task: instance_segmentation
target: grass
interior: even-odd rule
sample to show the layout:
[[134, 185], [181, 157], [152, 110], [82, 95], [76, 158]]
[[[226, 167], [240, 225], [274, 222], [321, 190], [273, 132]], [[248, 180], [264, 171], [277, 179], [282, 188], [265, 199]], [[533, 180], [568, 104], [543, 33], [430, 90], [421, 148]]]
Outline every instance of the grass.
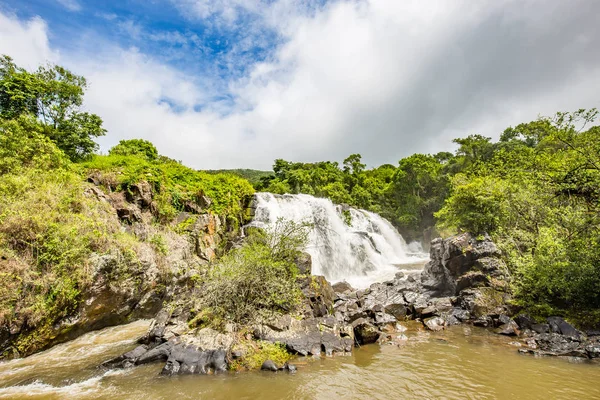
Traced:
[[[169, 222], [180, 212], [192, 207], [198, 207], [224, 217], [235, 224], [241, 223], [243, 219], [243, 209], [254, 192], [252, 185], [246, 180], [237, 176], [225, 173], [213, 174], [194, 170], [172, 160], [163, 157], [153, 160], [135, 156], [107, 155], [109, 156], [96, 155], [92, 159], [81, 164], [85, 173], [99, 173], [103, 183], [113, 189], [127, 191], [133, 185], [142, 181], [146, 181], [151, 184], [155, 197], [157, 215], [162, 222]], [[211, 200], [209, 206], [205, 202], [205, 195]]]

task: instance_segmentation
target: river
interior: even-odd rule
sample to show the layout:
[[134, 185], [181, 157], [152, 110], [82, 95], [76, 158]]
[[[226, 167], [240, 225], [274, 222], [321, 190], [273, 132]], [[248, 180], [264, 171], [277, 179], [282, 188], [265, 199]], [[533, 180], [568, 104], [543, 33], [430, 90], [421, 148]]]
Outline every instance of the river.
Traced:
[[293, 362], [298, 366], [298, 373], [247, 372], [205, 376], [187, 376], [165, 377], [158, 376], [163, 364], [152, 364], [125, 370], [102, 371], [96, 368], [98, 364], [134, 347], [136, 338], [146, 331], [149, 321], [140, 321], [87, 334], [75, 340], [27, 358], [0, 363], [0, 399], [257, 399], [392, 399], [600, 399], [600, 363], [554, 358], [538, 358], [519, 354], [511, 339], [490, 333], [482, 328], [456, 326], [439, 333], [426, 332], [417, 322], [407, 322], [406, 339], [399, 345], [370, 345], [356, 349], [351, 356], [322, 357], [317, 359], [298, 359]]

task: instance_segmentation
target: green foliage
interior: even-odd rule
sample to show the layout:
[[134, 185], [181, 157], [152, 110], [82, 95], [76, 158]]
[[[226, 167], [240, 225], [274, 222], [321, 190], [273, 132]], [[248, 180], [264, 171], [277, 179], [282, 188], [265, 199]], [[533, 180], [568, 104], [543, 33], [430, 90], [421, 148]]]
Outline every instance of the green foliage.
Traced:
[[[112, 154], [107, 156], [96, 155], [89, 160], [81, 164], [85, 169], [99, 172], [116, 177], [116, 184], [120, 190], [127, 190], [133, 185], [145, 180], [151, 184], [154, 192], [157, 211], [161, 221], [167, 222], [173, 219], [178, 213], [193, 205], [223, 216], [230, 217], [240, 222], [243, 218], [243, 207], [255, 190], [246, 180], [230, 174], [211, 174], [194, 170], [184, 166], [175, 161], [162, 157], [152, 160], [134, 155], [125, 156]], [[209, 206], [203, 203], [203, 196], [208, 196], [211, 202]]]
[[70, 71], [58, 65], [41, 66], [34, 74], [17, 66], [9, 56], [3, 56], [0, 60], [0, 117], [7, 119], [14, 119], [27, 114], [38, 118], [42, 127], [41, 133], [47, 136], [72, 160], [80, 160], [85, 158], [98, 148], [93, 139], [104, 135], [106, 131], [102, 127], [102, 121], [99, 116], [82, 111], [83, 94], [87, 86], [86, 78], [74, 74]]
[[218, 321], [230, 321], [243, 324], [252, 323], [276, 313], [285, 313], [294, 311], [299, 302], [301, 294], [296, 279], [298, 273], [295, 261], [300, 252], [306, 245], [308, 232], [306, 225], [280, 220], [274, 227], [262, 232], [258, 232], [247, 240], [241, 248], [232, 251], [211, 267], [202, 289], [201, 308], [209, 308]]
[[133, 139], [129, 140], [122, 140], [115, 146], [109, 150], [109, 155], [124, 156], [135, 156], [142, 157], [149, 161], [157, 160], [158, 156], [158, 152], [155, 146], [150, 142], [146, 140], [140, 139]]
[[55, 144], [42, 134], [42, 128], [34, 119], [25, 115], [21, 115], [18, 119], [12, 120], [5, 120], [0, 118], [0, 175], [8, 173], [16, 173], [27, 168], [37, 168], [45, 170], [66, 166], [68, 162], [63, 152], [57, 148]]
[[272, 343], [264, 341], [243, 341], [235, 346], [235, 349], [241, 351], [244, 355], [240, 360], [232, 360], [229, 364], [229, 368], [234, 371], [247, 370], [255, 370], [260, 368], [265, 361], [272, 360], [276, 365], [281, 366], [286, 362], [291, 359], [292, 355], [287, 350], [285, 344], [279, 343]]
[[598, 116], [597, 110], [579, 110], [572, 113], [558, 113], [554, 118], [545, 118], [506, 129], [497, 143], [492, 143], [486, 138], [479, 137], [461, 144], [458, 154], [461, 173], [454, 176], [450, 196], [437, 214], [441, 226], [477, 232], [488, 231], [503, 250], [514, 278], [513, 285], [518, 302], [537, 315], [556, 313], [567, 315], [578, 315], [577, 320], [582, 322], [581, 310], [597, 310], [600, 306], [600, 299], [597, 294], [600, 289], [600, 249], [598, 240], [600, 233], [600, 131], [597, 126], [588, 127]]
[[64, 169], [47, 171], [30, 168], [17, 174], [4, 174], [0, 176], [0, 274], [2, 278], [2, 287], [0, 291], [0, 324], [17, 318], [31, 328], [53, 323], [59, 319], [69, 315], [76, 309], [82, 293], [92, 282], [88, 262], [92, 253], [105, 253], [111, 251], [126, 251], [130, 242], [120, 230], [120, 225], [113, 215], [107, 211], [108, 205], [85, 197], [83, 193], [84, 185], [79, 175]]
[[232, 174], [238, 176], [247, 180], [255, 187], [259, 186], [263, 180], [268, 180], [274, 177], [273, 172], [271, 171], [267, 171], [248, 169], [222, 169], [218, 170], [206, 170], [205, 172], [213, 174]]

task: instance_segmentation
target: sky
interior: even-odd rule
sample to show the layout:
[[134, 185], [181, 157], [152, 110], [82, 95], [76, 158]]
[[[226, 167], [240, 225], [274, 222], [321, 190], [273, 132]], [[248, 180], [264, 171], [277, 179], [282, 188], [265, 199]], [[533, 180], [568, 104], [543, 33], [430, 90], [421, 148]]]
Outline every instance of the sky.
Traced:
[[323, 160], [341, 161], [348, 155], [359, 152], [369, 167], [390, 163], [396, 165], [401, 158], [416, 152], [454, 151], [452, 139], [477, 133], [497, 139], [505, 128], [557, 112], [600, 106], [600, 2], [595, 0], [427, 0], [119, 0], [0, 0], [0, 54], [9, 54], [19, 65], [32, 69], [45, 62], [60, 64], [89, 80], [84, 107], [102, 117], [108, 134], [98, 140], [103, 153], [122, 139], [142, 138], [152, 141], [161, 153], [198, 169], [239, 168], [270, 169], [275, 158], [307, 162]]

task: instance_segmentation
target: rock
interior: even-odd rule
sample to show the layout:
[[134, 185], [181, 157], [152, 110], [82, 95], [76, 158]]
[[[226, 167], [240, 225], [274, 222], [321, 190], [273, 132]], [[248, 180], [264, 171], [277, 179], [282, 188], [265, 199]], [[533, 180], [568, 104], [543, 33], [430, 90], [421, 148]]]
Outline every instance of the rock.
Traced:
[[456, 293], [458, 293], [464, 289], [476, 287], [481, 287], [489, 285], [490, 281], [486, 275], [480, 272], [468, 272], [458, 278], [456, 285]]
[[283, 367], [283, 369], [289, 371], [291, 373], [295, 373], [297, 371], [297, 367], [294, 365], [287, 362], [286, 362]]
[[470, 312], [466, 310], [459, 308], [454, 308], [452, 311], [452, 316], [463, 322], [470, 320], [471, 316]]
[[530, 329], [539, 334], [548, 333], [550, 332], [550, 326], [547, 324], [533, 324]]
[[222, 241], [223, 225], [217, 216], [210, 214], [197, 215], [195, 222], [186, 228], [194, 244], [194, 248], [195, 254], [203, 260], [209, 262], [213, 260], [217, 257], [217, 252]]
[[407, 308], [404, 304], [392, 303], [393, 304], [386, 305], [385, 308], [385, 312], [393, 316], [398, 320], [404, 320], [408, 313], [408, 309]]
[[440, 331], [444, 329], [446, 325], [446, 323], [444, 319], [440, 317], [431, 317], [433, 318], [428, 318], [423, 321], [425, 327], [430, 330], [433, 331]]
[[381, 333], [378, 329], [365, 318], [360, 318], [352, 323], [354, 330], [355, 337], [358, 343], [362, 345], [366, 344], [375, 343], [378, 339]]
[[262, 370], [267, 371], [271, 371], [275, 372], [278, 371], [278, 368], [276, 364], [271, 360], [267, 360], [262, 364], [261, 369]]
[[191, 345], [182, 344], [174, 346], [160, 375], [191, 374], [203, 374], [223, 372], [227, 371], [226, 351], [222, 350], [203, 350]]
[[464, 289], [490, 285], [490, 281], [486, 276], [503, 276], [505, 266], [501, 259], [499, 251], [488, 235], [477, 237], [467, 232], [444, 240], [439, 238], [432, 240], [430, 250], [430, 261], [424, 268], [421, 278], [422, 285], [426, 293], [431, 296], [446, 296], [459, 294]]
[[493, 325], [493, 323], [492, 319], [488, 316], [483, 316], [478, 318], [473, 322], [474, 327], [475, 326], [484, 327], [486, 328], [489, 327]]
[[344, 281], [340, 282], [338, 282], [332, 285], [334, 292], [340, 294], [344, 293], [353, 292], [354, 290], [350, 284]]
[[116, 208], [117, 215], [121, 221], [129, 224], [133, 224], [134, 222], [138, 222], [142, 220], [142, 217], [138, 209], [132, 207], [124, 206], [126, 207]]
[[586, 351], [589, 358], [600, 358], [600, 342], [594, 342], [596, 343], [591, 343], [587, 345], [586, 344], [585, 351]]
[[583, 347], [581, 346], [579, 342], [568, 337], [557, 333], [545, 333], [537, 336], [535, 339], [536, 344], [540, 354], [558, 356], [587, 357], [587, 353]]
[[306, 252], [302, 252], [295, 258], [295, 263], [298, 269], [298, 273], [304, 275], [310, 275], [312, 270], [312, 258], [310, 254]]
[[498, 326], [506, 324], [508, 324], [511, 322], [511, 318], [506, 315], [502, 314], [503, 315], [499, 315], [498, 319], [497, 317], [498, 325]]
[[510, 336], [515, 336], [519, 334], [518, 326], [516, 322], [509, 320], [509, 322], [505, 323], [496, 329], [495, 333]]
[[566, 322], [563, 318], [559, 317], [548, 317], [547, 321], [550, 327], [550, 330], [554, 333], [558, 333], [572, 338], [578, 340], [581, 338], [580, 332], [576, 330], [573, 326]]
[[152, 200], [152, 188], [150, 184], [146, 181], [142, 181], [135, 184], [129, 185], [129, 188], [125, 192], [126, 199], [131, 203], [133, 203], [139, 207], [140, 209], [144, 209], [150, 207]]
[[518, 325], [521, 330], [530, 329], [532, 329], [532, 327], [535, 323], [535, 321], [527, 314], [521, 314], [514, 317], [514, 320]]
[[308, 301], [308, 303], [312, 315], [305, 315], [308, 317], [322, 317], [330, 314], [333, 310], [333, 306], [336, 295], [329, 282], [322, 276], [315, 275], [297, 279], [303, 294]]

